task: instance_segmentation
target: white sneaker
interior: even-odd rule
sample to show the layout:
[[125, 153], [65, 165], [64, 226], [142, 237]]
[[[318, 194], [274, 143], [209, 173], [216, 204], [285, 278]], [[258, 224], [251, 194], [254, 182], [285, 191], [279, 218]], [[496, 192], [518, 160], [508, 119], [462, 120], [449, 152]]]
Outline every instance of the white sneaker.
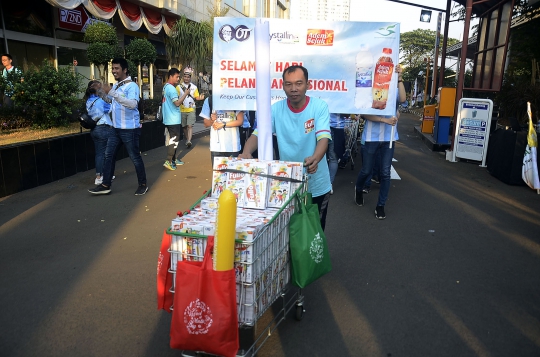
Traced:
[[101, 185], [103, 181], [103, 177], [101, 176], [101, 177], [98, 178], [97, 176], [95, 180], [95, 185]]

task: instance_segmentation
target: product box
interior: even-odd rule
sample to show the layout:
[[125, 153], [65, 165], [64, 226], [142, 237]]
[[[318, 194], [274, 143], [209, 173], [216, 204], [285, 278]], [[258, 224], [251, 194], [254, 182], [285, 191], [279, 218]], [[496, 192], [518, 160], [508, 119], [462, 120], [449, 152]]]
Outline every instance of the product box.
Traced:
[[[281, 207], [287, 200], [291, 195], [291, 182], [277, 179], [269, 178], [268, 181], [268, 191], [267, 198], [266, 207]], [[292, 165], [284, 162], [272, 162], [269, 166], [269, 175], [284, 178], [292, 178]]]
[[268, 163], [264, 162], [251, 162], [247, 164], [247, 170], [250, 175], [246, 175], [245, 205], [246, 208], [259, 209], [264, 209], [266, 205], [267, 184], [268, 180], [267, 177], [258, 175], [259, 174], [268, 175]]
[[236, 159], [224, 157], [215, 157], [213, 165], [212, 182], [212, 190], [211, 197], [218, 198], [221, 193], [226, 187], [227, 176], [227, 172], [222, 172], [218, 171], [227, 169], [228, 163], [233, 161]]
[[[292, 178], [296, 180], [302, 181], [303, 180], [303, 176], [304, 170], [303, 163], [297, 162], [289, 162], [290, 165], [291, 163], [292, 169]], [[291, 185], [291, 194], [292, 194], [301, 186], [301, 182], [292, 182]]]
[[[237, 204], [237, 208], [241, 208], [245, 206], [244, 195], [246, 187], [246, 183], [245, 179], [246, 175], [245, 173], [233, 172], [227, 172], [227, 182], [226, 186], [234, 195], [236, 199]], [[227, 169], [239, 171], [246, 172], [247, 165], [241, 160], [236, 161], [228, 162]]]
[[257, 254], [255, 250], [255, 245], [250, 245], [238, 243], [235, 243], [235, 262], [248, 263], [253, 263], [254, 260]]

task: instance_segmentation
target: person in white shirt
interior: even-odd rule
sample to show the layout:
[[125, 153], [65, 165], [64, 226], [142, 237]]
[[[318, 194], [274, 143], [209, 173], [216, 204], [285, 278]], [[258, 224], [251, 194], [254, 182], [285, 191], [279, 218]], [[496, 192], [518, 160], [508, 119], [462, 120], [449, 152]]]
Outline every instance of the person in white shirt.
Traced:
[[239, 128], [244, 122], [244, 111], [234, 111], [212, 110], [212, 98], [208, 97], [204, 102], [200, 115], [204, 120], [204, 127], [211, 127], [210, 134], [210, 146], [212, 165], [214, 161], [214, 157], [236, 157], [239, 155], [241, 148]]

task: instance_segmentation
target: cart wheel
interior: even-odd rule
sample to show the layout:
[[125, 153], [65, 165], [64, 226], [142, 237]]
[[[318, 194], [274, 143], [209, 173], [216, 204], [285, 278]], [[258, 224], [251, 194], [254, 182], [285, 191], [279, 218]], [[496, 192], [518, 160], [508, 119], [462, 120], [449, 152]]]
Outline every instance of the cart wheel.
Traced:
[[296, 306], [296, 313], [295, 317], [297, 321], [301, 321], [302, 320], [304, 311], [303, 306]]

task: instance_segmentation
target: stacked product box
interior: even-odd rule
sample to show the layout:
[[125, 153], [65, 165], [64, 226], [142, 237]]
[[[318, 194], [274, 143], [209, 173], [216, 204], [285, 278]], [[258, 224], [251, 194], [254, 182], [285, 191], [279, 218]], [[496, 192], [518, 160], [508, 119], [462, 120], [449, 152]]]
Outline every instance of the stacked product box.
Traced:
[[[220, 194], [225, 189], [231, 189], [236, 196], [237, 204], [234, 268], [236, 273], [239, 321], [244, 324], [252, 324], [280, 294], [289, 281], [288, 238], [290, 216], [295, 212], [294, 200], [283, 206], [301, 184], [288, 181], [279, 182], [272, 176], [302, 179], [303, 169], [302, 163], [295, 163], [274, 161], [244, 160], [217, 157], [214, 161], [214, 166], [211, 195], [204, 198], [187, 213], [172, 220], [171, 231], [187, 235], [196, 235], [202, 237], [192, 237], [173, 234], [170, 248], [171, 256], [171, 273], [175, 274], [178, 260], [202, 261], [206, 247], [206, 237], [214, 235]], [[275, 190], [274, 200], [269, 198]]]

